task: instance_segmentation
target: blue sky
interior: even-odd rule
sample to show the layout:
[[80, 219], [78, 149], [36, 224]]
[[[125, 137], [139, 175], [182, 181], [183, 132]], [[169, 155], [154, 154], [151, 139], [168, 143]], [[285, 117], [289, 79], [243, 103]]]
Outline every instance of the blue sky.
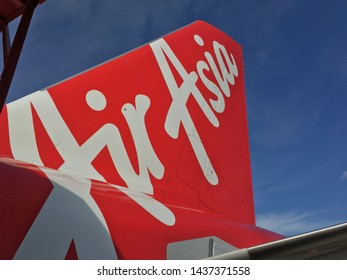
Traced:
[[[291, 235], [347, 221], [347, 32], [347, 1], [248, 1], [216, 0], [135, 0], [112, 1], [82, 0], [48, 0], [36, 11], [7, 101], [8, 102], [60, 81], [199, 19], [207, 21], [228, 34], [244, 47], [247, 104], [255, 204], [258, 224], [286, 235]], [[12, 24], [12, 32], [16, 26]]]

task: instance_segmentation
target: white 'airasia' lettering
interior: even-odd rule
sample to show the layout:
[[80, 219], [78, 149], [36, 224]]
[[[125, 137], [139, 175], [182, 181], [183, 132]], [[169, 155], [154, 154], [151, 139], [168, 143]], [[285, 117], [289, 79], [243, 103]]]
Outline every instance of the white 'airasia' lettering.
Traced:
[[[83, 144], [79, 145], [69, 128], [61, 116], [48, 92], [46, 91], [39, 91], [8, 106], [9, 126], [11, 148], [15, 158], [43, 166], [37, 147], [36, 138], [33, 127], [32, 113], [30, 104], [32, 104], [39, 116], [50, 138], [54, 144], [57, 150], [64, 160], [63, 164], [59, 170], [89, 178], [106, 181], [102, 175], [98, 172], [92, 164], [93, 161], [103, 148], [107, 147], [117, 171], [128, 187], [149, 194], [153, 194], [153, 187], [150, 181], [149, 172], [156, 178], [162, 178], [164, 171], [164, 167], [155, 153], [148, 136], [144, 118], [147, 111], [150, 105], [150, 101], [148, 97], [144, 95], [137, 95], [135, 99], [135, 107], [129, 103], [125, 104], [122, 109], [122, 112], [132, 133], [138, 158], [139, 170], [139, 174], [136, 173], [131, 163], [118, 128], [114, 124], [106, 123], [98, 130]], [[89, 101], [88, 104], [91, 108], [96, 109], [96, 102]], [[93, 90], [95, 96], [103, 96], [101, 92]], [[20, 135], [26, 135], [25, 139]]]
[[[137, 95], [135, 99], [135, 106], [129, 103], [125, 104], [122, 109], [123, 114], [127, 122], [133, 137], [138, 159], [139, 169], [139, 174], [135, 173], [118, 128], [113, 123], [106, 123], [98, 130], [83, 144], [79, 145], [74, 136], [65, 122], [47, 91], [39, 91], [6, 106], [8, 108], [9, 130], [11, 150], [15, 159], [33, 163], [39, 166], [44, 166], [37, 145], [31, 106], [34, 107], [50, 138], [65, 162], [58, 168], [65, 173], [79, 176], [85, 178], [106, 181], [91, 163], [106, 146], [111, 156], [113, 163], [121, 177], [126, 183], [129, 190], [114, 186], [126, 194], [153, 216], [164, 224], [171, 226], [175, 224], [175, 217], [168, 207], [146, 194], [153, 194], [153, 187], [150, 180], [150, 174], [159, 179], [163, 177], [164, 167], [154, 151], [147, 133], [145, 121], [145, 115], [150, 105], [150, 99], [144, 95]], [[106, 100], [101, 92], [93, 90], [87, 93], [86, 99], [89, 106], [96, 111], [104, 110]], [[139, 191], [137, 196], [135, 191]]]
[[[218, 185], [218, 177], [214, 169], [191, 116], [187, 107], [187, 101], [190, 96], [194, 98], [207, 118], [213, 126], [218, 127], [219, 121], [214, 112], [221, 113], [225, 110], [224, 96], [229, 97], [230, 93], [229, 85], [235, 85], [235, 79], [238, 75], [236, 63], [232, 54], [228, 54], [224, 46], [215, 41], [213, 43], [214, 54], [217, 59], [219, 70], [216, 65], [215, 61], [210, 53], [206, 51], [204, 54], [207, 61], [199, 60], [196, 65], [197, 71], [192, 71], [188, 73], [180, 61], [165, 40], [162, 38], [150, 44], [171, 95], [172, 101], [165, 122], [165, 130], [172, 138], [177, 139], [179, 135], [179, 126], [182, 125], [187, 135], [202, 170], [207, 180], [213, 185]], [[196, 84], [199, 77], [208, 90], [216, 96], [216, 100], [210, 99], [208, 104]], [[174, 67], [174, 68], [183, 80], [182, 84], [178, 85], [170, 68], [169, 61]], [[218, 84], [218, 86], [206, 77], [204, 71], [210, 71], [211, 69]], [[195, 35], [194, 38], [196, 43], [200, 46], [204, 46], [204, 41], [199, 35]]]
[[[10, 145], [14, 158], [38, 165], [51, 181], [54, 188], [16, 253], [15, 258], [20, 259], [33, 258], [38, 259], [47, 258], [51, 259], [64, 258], [72, 241], [74, 241], [79, 258], [117, 258], [108, 227], [101, 211], [91, 195], [91, 179], [106, 181], [92, 163], [104, 148], [108, 150], [115, 168], [128, 187], [112, 186], [125, 194], [163, 224], [170, 226], [175, 225], [175, 216], [169, 208], [151, 196], [154, 192], [150, 177], [162, 179], [164, 175], [164, 167], [152, 146], [146, 127], [145, 116], [150, 106], [150, 98], [139, 93], [135, 98], [135, 106], [127, 102], [121, 109], [130, 130], [135, 146], [138, 163], [138, 173], [133, 167], [117, 126], [112, 123], [105, 123], [83, 143], [79, 144], [63, 118], [47, 90], [34, 93], [7, 106], [8, 114]], [[205, 178], [213, 185], [218, 185], [218, 178], [187, 107], [187, 101], [191, 95], [213, 127], [219, 127], [219, 121], [215, 114], [225, 112], [225, 97], [230, 97], [230, 85], [234, 85], [238, 72], [235, 60], [232, 54], [228, 54], [225, 47], [216, 41], [213, 42], [214, 57], [207, 50], [204, 54], [205, 60], [196, 61], [196, 71], [188, 72], [164, 39], [160, 39], [150, 44], [168, 88], [172, 99], [165, 121], [165, 130], [172, 138], [177, 139], [179, 135], [179, 126], [183, 126]], [[57, 172], [44, 167], [37, 144], [32, 109], [34, 108], [52, 142], [64, 161]], [[91, 89], [86, 95], [86, 103], [93, 111], [103, 111], [107, 104], [107, 99], [100, 91]], [[205, 86], [216, 98], [207, 101], [196, 84], [199, 78]], [[171, 63], [182, 79], [182, 84], [178, 85], [168, 63]], [[200, 47], [204, 47], [204, 40], [198, 35], [194, 35], [194, 40]], [[209, 79], [206, 73], [212, 71], [216, 82]], [[82, 178], [68, 175], [67, 173], [84, 177]]]

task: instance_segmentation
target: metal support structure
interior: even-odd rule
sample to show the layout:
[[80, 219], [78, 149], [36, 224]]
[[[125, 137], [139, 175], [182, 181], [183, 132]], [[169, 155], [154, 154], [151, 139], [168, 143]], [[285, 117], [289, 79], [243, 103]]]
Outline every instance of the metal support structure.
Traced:
[[11, 47], [11, 44], [9, 30], [7, 23], [6, 25], [2, 31], [3, 49], [3, 65], [5, 66], [7, 62], [9, 55]]
[[3, 31], [3, 38], [7, 41], [2, 43], [6, 45], [4, 49], [4, 66], [0, 82], [0, 114], [3, 107], [11, 84], [16, 67], [19, 59], [26, 36], [27, 32], [29, 28], [33, 13], [35, 9], [38, 4], [39, 0], [27, 0], [25, 8], [23, 13], [15, 36], [12, 45], [9, 50], [8, 48], [10, 44], [9, 40], [8, 31], [7, 26]]

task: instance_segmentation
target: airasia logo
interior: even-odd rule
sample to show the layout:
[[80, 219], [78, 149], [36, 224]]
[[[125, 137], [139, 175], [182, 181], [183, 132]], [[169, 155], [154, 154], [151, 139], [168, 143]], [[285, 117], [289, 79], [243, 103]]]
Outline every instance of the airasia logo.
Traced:
[[[98, 129], [83, 143], [79, 144], [61, 115], [48, 91], [44, 89], [8, 105], [9, 136], [12, 153], [15, 159], [33, 163], [40, 167], [54, 185], [53, 190], [17, 252], [16, 258], [29, 258], [34, 251], [35, 244], [43, 244], [35, 257], [61, 258], [73, 239], [78, 253], [83, 251], [83, 258], [93, 258], [97, 248], [107, 248], [98, 250], [99, 258], [117, 258], [112, 240], [102, 213], [90, 194], [91, 179], [107, 182], [102, 174], [91, 164], [103, 149], [107, 148], [115, 168], [128, 187], [113, 186], [128, 196], [161, 223], [171, 226], [175, 225], [175, 217], [171, 210], [152, 196], [154, 189], [150, 176], [160, 180], [164, 177], [165, 167], [157, 154], [147, 130], [146, 115], [151, 108], [151, 99], [144, 94], [137, 94], [132, 102], [124, 104], [121, 110], [129, 129], [135, 146], [138, 168], [134, 168], [124, 144], [121, 132], [114, 123], [105, 123]], [[218, 115], [225, 111], [225, 98], [230, 97], [230, 85], [234, 85], [238, 72], [235, 60], [222, 44], [213, 41], [214, 56], [205, 50], [204, 58], [196, 62], [196, 70], [188, 72], [164, 39], [160, 39], [150, 44], [172, 99], [165, 121], [165, 132], [174, 139], [180, 137], [178, 128], [182, 125], [204, 176], [211, 185], [218, 186], [218, 175], [208, 155], [187, 105], [188, 98], [193, 98], [209, 122], [215, 127], [219, 126]], [[64, 161], [58, 170], [71, 175], [71, 181], [63, 179], [54, 171], [47, 169], [40, 156], [34, 125], [32, 108], [34, 108], [56, 150]], [[102, 112], [108, 106], [106, 96], [100, 90], [90, 89], [85, 96], [85, 101], [90, 108], [96, 112]], [[76, 215], [68, 216], [64, 211], [60, 216], [52, 210], [65, 203], [66, 208], [81, 213], [93, 212], [98, 219], [94, 220], [82, 219], [78, 221]], [[58, 217], [59, 223], [64, 223], [64, 234], [58, 237], [54, 235], [54, 229], [51, 225]], [[206, 100], [197, 85], [199, 79], [215, 98]], [[194, 35], [194, 42], [203, 49], [205, 43], [199, 35]], [[169, 65], [173, 66], [183, 81], [179, 86]], [[97, 236], [93, 236], [93, 242], [86, 233], [90, 227], [96, 228]], [[46, 250], [56, 243], [60, 249], [50, 254]], [[207, 71], [213, 73], [215, 81], [208, 79]], [[84, 178], [75, 181], [76, 175]], [[93, 247], [87, 247], [88, 243], [94, 243]], [[83, 203], [73, 203], [82, 199]], [[85, 225], [80, 222], [88, 221]], [[66, 205], [70, 201], [72, 205]]]
[[[104, 124], [83, 144], [79, 145], [58, 110], [47, 90], [37, 92], [8, 105], [9, 131], [11, 148], [15, 159], [31, 162], [40, 166], [45, 166], [40, 157], [33, 123], [32, 106], [37, 113], [55, 147], [65, 162], [58, 169], [64, 172], [102, 181], [107, 181], [91, 163], [104, 148], [108, 149], [115, 167], [120, 176], [125, 182], [128, 188], [150, 194], [154, 192], [150, 178], [150, 174], [159, 180], [163, 177], [165, 168], [158, 157], [149, 137], [145, 120], [146, 113], [150, 108], [150, 97], [139, 93], [135, 98], [135, 105], [127, 103], [122, 106], [122, 113], [128, 125], [135, 145], [138, 162], [138, 173], [135, 172], [124, 145], [121, 133], [116, 125], [109, 123]], [[213, 185], [218, 185], [218, 176], [210, 160], [186, 104], [189, 97], [193, 97], [206, 117], [213, 126], [218, 127], [219, 123], [216, 113], [223, 113], [225, 106], [225, 98], [230, 96], [229, 85], [234, 85], [238, 72], [234, 58], [232, 54], [228, 54], [224, 46], [214, 40], [213, 45], [215, 60], [209, 52], [205, 51], [205, 60], [199, 60], [196, 64], [196, 71], [187, 72], [183, 65], [164, 39], [160, 39], [150, 44], [167, 86], [172, 99], [165, 121], [165, 130], [169, 136], [175, 139], [179, 138], [179, 126], [182, 125], [187, 135], [201, 169], [208, 182]], [[96, 111], [103, 111], [107, 105], [106, 97], [100, 91], [93, 89], [86, 93], [86, 101], [89, 107]], [[199, 78], [216, 98], [206, 101], [196, 84]], [[178, 85], [168, 63], [172, 64], [183, 80], [180, 86]], [[217, 84], [207, 78], [205, 73], [211, 70], [216, 78]], [[200, 46], [204, 47], [204, 40], [198, 35], [194, 35], [195, 42]], [[26, 135], [25, 139], [20, 135]]]

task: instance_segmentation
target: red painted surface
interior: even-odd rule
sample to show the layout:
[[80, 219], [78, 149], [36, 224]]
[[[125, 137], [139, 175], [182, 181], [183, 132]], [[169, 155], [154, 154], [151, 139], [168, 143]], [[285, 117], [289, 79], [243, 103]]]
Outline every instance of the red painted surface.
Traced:
[[[93, 168], [106, 179], [104, 183], [93, 180], [90, 194], [99, 208], [107, 224], [118, 258], [137, 259], [166, 259], [166, 248], [169, 243], [207, 236], [217, 236], [236, 247], [247, 247], [280, 238], [279, 235], [255, 227], [246, 113], [244, 78], [241, 46], [219, 30], [203, 22], [196, 22], [163, 38], [186, 72], [198, 74], [195, 85], [219, 122], [217, 127], [210, 122], [192, 93], [182, 105], [188, 112], [214, 169], [218, 177], [218, 184], [213, 185], [204, 174], [183, 124], [179, 128], [177, 139], [171, 137], [165, 127], [168, 114], [173, 105], [173, 99], [151, 47], [147, 45], [51, 87], [48, 91], [59, 113], [80, 147], [106, 124], [117, 127], [134, 171], [139, 173], [139, 155], [129, 125], [122, 112], [124, 104], [130, 104], [138, 109], [135, 100], [139, 94], [149, 97], [150, 105], [145, 115], [145, 123], [149, 139], [153, 149], [164, 168], [164, 173], [156, 179], [150, 171], [149, 176], [154, 191], [148, 197], [165, 205], [176, 219], [174, 225], [167, 225], [155, 218], [139, 204], [111, 184], [129, 187], [115, 166], [108, 146], [100, 150], [92, 161]], [[0, 239], [2, 243], [0, 257], [4, 259], [12, 258], [53, 187], [49, 178], [42, 172], [1, 163], [0, 214], [5, 225], [0, 227]], [[206, 86], [198, 72], [197, 65], [199, 61], [206, 66], [203, 73], [211, 85], [215, 85], [222, 90], [207, 58], [209, 52], [217, 66], [217, 71], [221, 72], [221, 65], [217, 60], [214, 42], [225, 47], [227, 53], [234, 57], [238, 72], [234, 84], [227, 83], [230, 93], [230, 97], [223, 95], [225, 108], [221, 113], [213, 110], [211, 100], [217, 100], [217, 96]], [[58, 145], [65, 141], [64, 136], [58, 144], [53, 142], [34, 105], [31, 106], [32, 117], [38, 151], [44, 166], [58, 170], [64, 163], [64, 156], [59, 154]], [[7, 111], [3, 110], [0, 120], [0, 131], [4, 132], [0, 153], [4, 157], [13, 158], [8, 130]], [[102, 93], [106, 100], [106, 107], [96, 112], [86, 103], [86, 95], [92, 89]], [[181, 75], [172, 61], [166, 57], [177, 87], [181, 87], [187, 77]], [[78, 249], [73, 238], [66, 252], [66, 258], [78, 258]], [[203, 42], [203, 47], [194, 39], [194, 35], [199, 35]], [[223, 64], [228, 65], [224, 57]]]

